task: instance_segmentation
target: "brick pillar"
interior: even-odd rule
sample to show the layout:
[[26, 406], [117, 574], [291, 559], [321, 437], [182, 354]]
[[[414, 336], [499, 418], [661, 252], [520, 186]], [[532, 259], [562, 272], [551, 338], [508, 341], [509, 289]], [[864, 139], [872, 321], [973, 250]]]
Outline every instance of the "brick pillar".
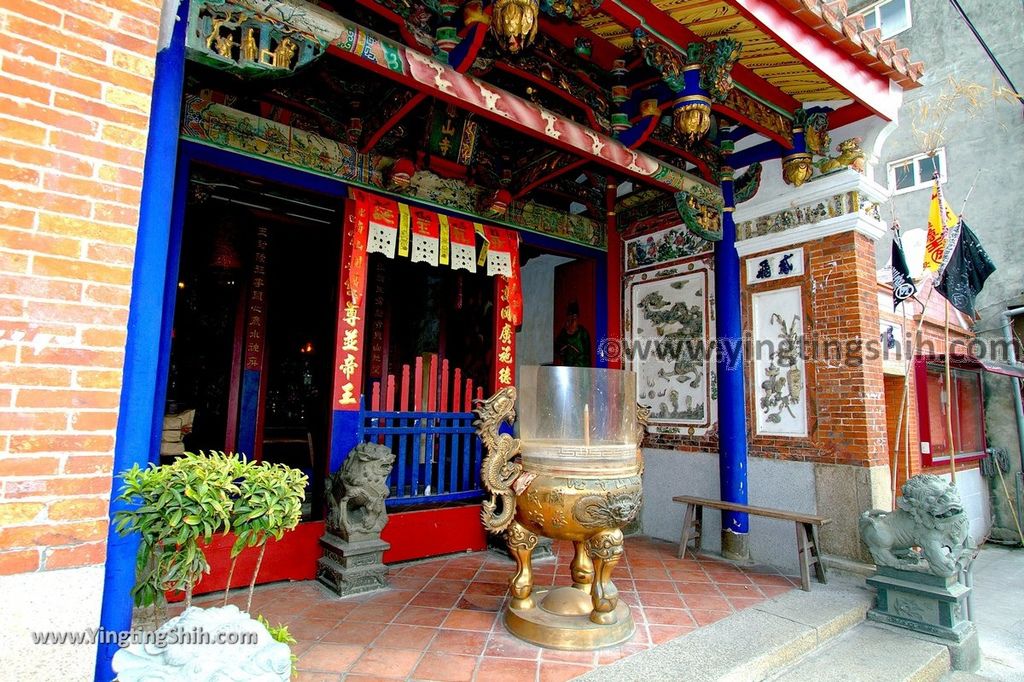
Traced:
[[92, 2], [9, 2], [0, 7], [0, 301], [0, 585], [9, 626], [0, 637], [0, 645], [15, 666], [4, 671], [13, 678], [83, 679], [92, 675], [94, 650], [91, 646], [32, 648], [28, 630], [74, 630], [98, 625], [113, 457], [149, 114], [161, 3], [99, 0]]
[[821, 452], [816, 462], [816, 481], [819, 512], [834, 520], [821, 534], [825, 552], [855, 559], [866, 558], [856, 525], [861, 511], [873, 508], [890, 509], [891, 502], [885, 390], [882, 363], [878, 356], [879, 322], [874, 240], [858, 232], [847, 231], [803, 244], [808, 256], [813, 327], [808, 330], [808, 358], [813, 362], [816, 391], [816, 442]]

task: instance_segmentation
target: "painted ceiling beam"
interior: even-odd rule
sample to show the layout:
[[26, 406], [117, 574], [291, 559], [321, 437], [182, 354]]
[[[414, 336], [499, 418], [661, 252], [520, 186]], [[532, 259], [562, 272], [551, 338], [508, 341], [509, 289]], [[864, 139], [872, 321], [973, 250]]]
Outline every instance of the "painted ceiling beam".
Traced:
[[345, 60], [505, 126], [654, 186], [671, 191], [689, 190], [718, 193], [717, 187], [645, 153], [627, 148], [617, 141], [517, 96], [485, 83], [367, 29], [345, 18], [303, 0], [235, 0], [235, 4], [316, 38], [324, 43], [330, 53]]
[[[599, 9], [629, 31], [639, 27], [662, 36], [675, 44], [675, 49], [685, 52], [687, 45], [692, 42], [705, 43], [704, 39], [675, 20], [664, 11], [660, 9], [650, 0], [604, 0]], [[734, 81], [760, 98], [788, 112], [792, 112], [802, 105], [799, 101], [776, 86], [770, 83], [740, 63], [735, 63], [731, 72]]]
[[793, 55], [851, 97], [862, 103], [874, 113], [887, 120], [895, 120], [902, 98], [898, 88], [891, 88], [889, 79], [856, 60], [814, 29], [798, 19], [788, 10], [780, 6], [776, 0], [726, 0], [765, 33], [784, 47]]

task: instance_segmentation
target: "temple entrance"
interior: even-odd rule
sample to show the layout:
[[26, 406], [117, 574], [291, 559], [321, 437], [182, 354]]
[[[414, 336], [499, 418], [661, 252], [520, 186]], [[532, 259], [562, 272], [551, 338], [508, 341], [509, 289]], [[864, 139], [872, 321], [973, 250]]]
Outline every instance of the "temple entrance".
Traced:
[[307, 518], [319, 516], [322, 482], [329, 451], [332, 371], [337, 300], [341, 210], [336, 200], [270, 182], [196, 166], [191, 174], [189, 200], [185, 213], [167, 385], [162, 459], [172, 458], [184, 451], [219, 450], [239, 452], [252, 459], [284, 463], [305, 471], [312, 482], [304, 512]]

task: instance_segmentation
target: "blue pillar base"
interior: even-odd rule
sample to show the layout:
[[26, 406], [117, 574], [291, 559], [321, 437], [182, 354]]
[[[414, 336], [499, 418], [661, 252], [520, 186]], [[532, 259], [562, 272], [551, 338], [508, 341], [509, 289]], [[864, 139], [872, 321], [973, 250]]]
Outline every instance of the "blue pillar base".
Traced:
[[738, 533], [728, 529], [721, 530], [721, 553], [724, 558], [733, 561], [745, 562], [750, 561], [749, 545], [748, 541], [749, 537], [748, 533]]

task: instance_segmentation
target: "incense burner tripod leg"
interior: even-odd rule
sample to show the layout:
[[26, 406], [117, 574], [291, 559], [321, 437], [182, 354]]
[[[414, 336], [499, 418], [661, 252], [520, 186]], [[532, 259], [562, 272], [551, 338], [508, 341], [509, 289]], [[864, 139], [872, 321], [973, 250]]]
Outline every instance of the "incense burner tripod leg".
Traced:
[[594, 569], [594, 565], [587, 551], [586, 543], [582, 541], [574, 541], [574, 558], [570, 566], [573, 583], [573, 587], [589, 594], [591, 592], [595, 574]]
[[591, 593], [593, 608], [589, 618], [594, 623], [606, 625], [616, 622], [615, 610], [618, 604], [618, 591], [611, 580], [611, 574], [623, 554], [623, 533], [618, 529], [602, 531], [589, 538], [586, 542], [586, 548], [594, 567], [594, 580]]
[[506, 532], [506, 541], [510, 552], [516, 561], [517, 569], [511, 580], [511, 589], [512, 595], [511, 604], [512, 608], [527, 609], [534, 607], [534, 601], [532, 597], [533, 584], [532, 563], [532, 552], [538, 542], [538, 536], [523, 526], [518, 521], [513, 521]]

